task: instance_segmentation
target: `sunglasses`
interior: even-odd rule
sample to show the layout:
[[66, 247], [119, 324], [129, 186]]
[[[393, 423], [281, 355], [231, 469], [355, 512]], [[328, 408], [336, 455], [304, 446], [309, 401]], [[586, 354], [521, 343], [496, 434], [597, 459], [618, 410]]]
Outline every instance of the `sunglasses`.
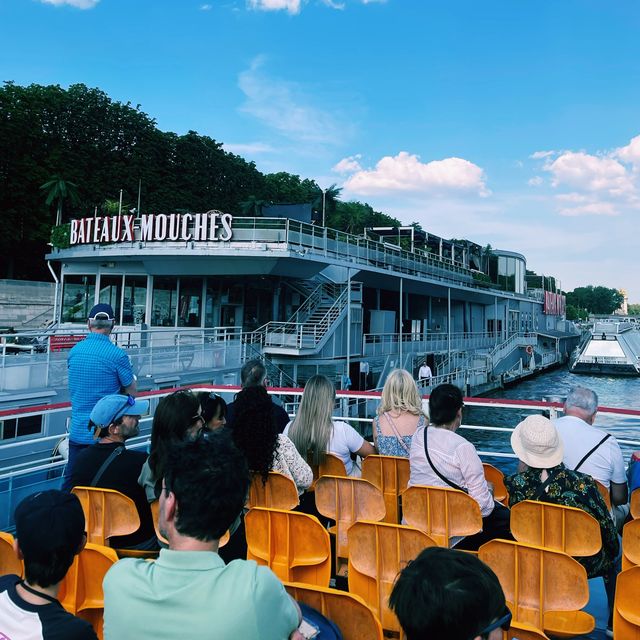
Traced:
[[512, 619], [512, 614], [510, 610], [505, 606], [505, 612], [503, 616], [494, 622], [489, 625], [478, 634], [483, 638], [487, 638], [490, 633], [496, 629], [500, 628], [504, 631], [508, 631], [510, 627]]
[[128, 394], [124, 400], [124, 404], [119, 408], [111, 419], [108, 424], [112, 424], [119, 418], [123, 416], [127, 408], [134, 405], [136, 401], [134, 397]]

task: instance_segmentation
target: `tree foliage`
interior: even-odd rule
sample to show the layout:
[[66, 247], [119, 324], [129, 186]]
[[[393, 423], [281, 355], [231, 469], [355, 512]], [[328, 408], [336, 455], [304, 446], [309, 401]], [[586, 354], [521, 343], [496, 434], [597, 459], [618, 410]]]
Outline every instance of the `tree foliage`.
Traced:
[[624, 299], [623, 294], [619, 291], [615, 289], [602, 286], [596, 286], [590, 285], [585, 287], [579, 287], [567, 293], [567, 305], [575, 308], [579, 314], [581, 310], [598, 315], [607, 315], [611, 314], [620, 307]]
[[[0, 236], [0, 277], [44, 277], [47, 271], [43, 260], [56, 209], [67, 220], [72, 217], [106, 212], [123, 196], [123, 202], [137, 205], [140, 185], [141, 212], [163, 213], [217, 209], [237, 215], [254, 215], [266, 203], [311, 203], [319, 211], [322, 191], [315, 181], [284, 172], [263, 175], [253, 163], [223, 149], [222, 143], [193, 131], [180, 135], [159, 130], [155, 122], [136, 105], [114, 101], [103, 91], [77, 84], [65, 89], [57, 85], [44, 86], [34, 84], [22, 87], [8, 81], [0, 90], [0, 210], [3, 216], [3, 232]], [[392, 224], [399, 222], [360, 203], [338, 203], [339, 191], [334, 185], [326, 191], [327, 224], [356, 233], [379, 217]]]

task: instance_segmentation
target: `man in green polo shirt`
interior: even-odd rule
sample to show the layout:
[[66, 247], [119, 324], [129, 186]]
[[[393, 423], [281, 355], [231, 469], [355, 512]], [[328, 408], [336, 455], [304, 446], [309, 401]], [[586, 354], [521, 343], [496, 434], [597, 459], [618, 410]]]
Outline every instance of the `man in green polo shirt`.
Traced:
[[219, 540], [242, 510], [250, 486], [246, 460], [222, 429], [196, 441], [176, 446], [169, 454], [160, 499], [159, 529], [169, 541], [169, 549], [161, 549], [158, 560], [150, 563], [139, 559], [122, 559], [110, 569], [104, 580], [104, 640], [120, 640], [150, 638], [154, 640], [184, 638], [191, 640], [238, 638], [249, 640], [283, 640], [300, 637], [296, 631], [301, 619], [299, 608], [270, 569], [252, 561], [234, 560], [226, 566], [217, 553]]

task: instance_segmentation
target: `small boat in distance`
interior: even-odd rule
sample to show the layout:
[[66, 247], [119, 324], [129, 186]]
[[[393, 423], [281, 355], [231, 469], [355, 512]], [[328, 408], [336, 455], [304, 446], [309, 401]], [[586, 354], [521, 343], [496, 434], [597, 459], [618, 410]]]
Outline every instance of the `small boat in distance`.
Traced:
[[590, 334], [576, 350], [571, 360], [570, 367], [571, 372], [576, 373], [622, 376], [640, 376], [640, 324], [626, 320], [614, 319], [596, 320]]

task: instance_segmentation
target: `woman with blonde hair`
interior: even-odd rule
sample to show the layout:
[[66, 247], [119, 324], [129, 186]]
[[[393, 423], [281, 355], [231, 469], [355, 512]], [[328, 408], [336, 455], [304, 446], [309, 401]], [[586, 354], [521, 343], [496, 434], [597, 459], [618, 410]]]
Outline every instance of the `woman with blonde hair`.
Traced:
[[333, 420], [332, 416], [335, 403], [335, 387], [326, 376], [315, 375], [307, 381], [295, 419], [288, 424], [284, 432], [293, 442], [304, 459], [311, 453], [311, 464], [319, 464], [323, 462], [327, 452], [334, 454], [342, 460], [349, 475], [358, 475], [359, 467], [352, 462], [351, 455], [356, 454], [362, 457], [375, 453], [374, 447], [368, 442], [352, 427], [343, 421]]
[[381, 397], [381, 402], [377, 410], [377, 415], [373, 421], [373, 433], [374, 443], [378, 451], [382, 455], [409, 457], [411, 446], [412, 438], [418, 427], [424, 426], [427, 422], [425, 414], [422, 408], [422, 401], [415, 382], [411, 374], [403, 369], [394, 369], [388, 376], [384, 385]]

